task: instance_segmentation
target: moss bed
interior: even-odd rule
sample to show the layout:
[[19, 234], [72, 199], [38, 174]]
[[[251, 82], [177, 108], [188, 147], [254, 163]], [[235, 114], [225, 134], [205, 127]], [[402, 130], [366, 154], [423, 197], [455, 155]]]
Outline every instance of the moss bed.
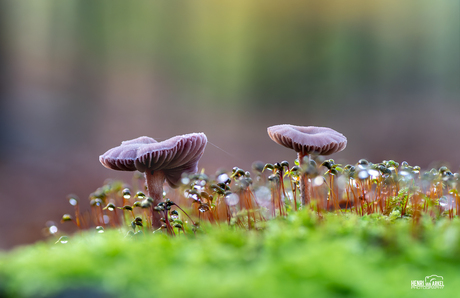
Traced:
[[[183, 234], [177, 237], [169, 237], [162, 233], [147, 233], [129, 237], [124, 229], [108, 229], [103, 233], [87, 231], [71, 237], [67, 243], [42, 242], [0, 254], [0, 297], [284, 297], [456, 297], [460, 291], [460, 222], [458, 218], [433, 221], [429, 216], [423, 216], [417, 226], [409, 219], [374, 214], [361, 217], [354, 214], [325, 214], [321, 220], [313, 212], [301, 211], [285, 217], [268, 221], [258, 230], [235, 229], [226, 225], [203, 225], [198, 234]], [[434, 273], [443, 277], [444, 289], [411, 289], [411, 280], [423, 280]]]

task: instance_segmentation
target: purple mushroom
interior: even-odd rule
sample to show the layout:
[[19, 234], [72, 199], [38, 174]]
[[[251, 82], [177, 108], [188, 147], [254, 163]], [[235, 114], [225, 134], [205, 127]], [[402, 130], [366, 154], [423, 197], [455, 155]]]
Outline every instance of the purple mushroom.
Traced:
[[161, 142], [158, 142], [152, 138], [144, 136], [131, 140], [122, 142], [120, 146], [113, 148], [109, 150], [99, 157], [99, 159], [103, 166], [110, 169], [124, 171], [141, 171], [145, 176], [148, 194], [154, 201], [152, 207], [152, 225], [155, 227], [161, 226], [160, 217], [158, 213], [153, 211], [153, 208], [163, 199], [163, 185], [166, 180], [171, 187], [175, 188], [179, 186], [182, 173], [192, 173], [198, 171], [198, 163], [203, 153], [207, 143], [207, 136], [203, 133], [193, 133], [185, 135], [176, 136]]
[[[302, 164], [305, 156], [310, 157], [311, 154], [318, 155], [329, 155], [344, 150], [347, 144], [347, 140], [345, 136], [338, 132], [330, 128], [325, 127], [305, 126], [297, 126], [287, 124], [277, 125], [266, 128], [271, 139], [277, 143], [291, 149], [293, 149], [297, 152], [299, 163]], [[309, 201], [308, 189], [306, 192], [306, 178], [304, 174], [300, 180], [300, 189], [303, 206], [304, 204]]]

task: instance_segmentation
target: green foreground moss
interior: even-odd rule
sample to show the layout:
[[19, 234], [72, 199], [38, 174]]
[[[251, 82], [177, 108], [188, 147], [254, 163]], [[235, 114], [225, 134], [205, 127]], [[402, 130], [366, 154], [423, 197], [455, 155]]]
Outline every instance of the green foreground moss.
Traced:
[[[423, 217], [416, 230], [411, 220], [402, 219], [394, 220], [379, 215], [359, 217], [352, 215], [327, 214], [321, 222], [311, 213], [299, 212], [286, 218], [267, 222], [263, 231], [250, 231], [234, 230], [226, 226], [204, 226], [201, 234], [171, 238], [164, 235], [145, 235], [134, 238], [123, 237], [127, 233], [113, 230], [102, 233], [89, 232], [73, 236], [67, 244], [39, 243], [0, 254], [0, 296], [11, 297], [59, 297], [54, 295], [79, 288], [101, 291], [109, 297], [329, 297], [455, 297], [460, 291], [460, 223], [458, 219], [433, 221]], [[444, 289], [430, 290], [411, 290], [411, 280], [422, 280], [433, 273], [444, 277]]]

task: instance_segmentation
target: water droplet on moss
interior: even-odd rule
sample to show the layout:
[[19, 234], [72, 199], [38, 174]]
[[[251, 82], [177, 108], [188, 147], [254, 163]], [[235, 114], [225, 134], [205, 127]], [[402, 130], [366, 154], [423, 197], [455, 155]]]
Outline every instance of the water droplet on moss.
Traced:
[[376, 170], [372, 169], [371, 169], [369, 170], [368, 171], [368, 172], [371, 177], [371, 178], [375, 179], [379, 178], [380, 174], [380, 172]]
[[358, 164], [358, 169], [362, 170], [366, 170], [368, 167], [368, 165], [366, 164]]
[[406, 181], [410, 181], [408, 180], [412, 179], [412, 177], [411, 173], [410, 173], [406, 171], [400, 171], [399, 174], [401, 178], [401, 180]]
[[270, 189], [264, 186], [260, 186], [255, 192], [256, 201], [257, 201], [259, 205], [265, 206], [266, 203], [270, 203], [271, 199], [271, 194]]
[[362, 180], [367, 179], [369, 176], [369, 172], [365, 170], [361, 171], [358, 174], [358, 178]]
[[65, 244], [67, 244], [69, 240], [70, 239], [66, 236], [61, 236], [58, 240], [57, 242], [56, 240], [56, 244], [60, 243]]
[[130, 188], [125, 188], [124, 190], [123, 188], [122, 194], [124, 199], [129, 200], [131, 197], [131, 193], [129, 189]]
[[323, 184], [324, 180], [322, 176], [318, 176], [314, 178], [313, 181], [313, 185], [315, 186], [319, 186]]
[[64, 214], [62, 217], [61, 222], [70, 221], [72, 220], [72, 217], [68, 214]]
[[58, 228], [54, 225], [50, 227], [49, 228], [49, 232], [52, 234], [54, 234], [58, 232]]
[[225, 183], [229, 178], [229, 176], [225, 173], [222, 174], [217, 177], [217, 181], [220, 183]]
[[137, 198], [141, 200], [144, 199], [145, 195], [143, 192], [139, 191], [136, 193], [136, 197], [139, 197]]
[[231, 193], [233, 194], [230, 194], [225, 197], [225, 202], [226, 200], [227, 205], [232, 206], [236, 205], [237, 203], [238, 205], [239, 200], [239, 196], [237, 194]]

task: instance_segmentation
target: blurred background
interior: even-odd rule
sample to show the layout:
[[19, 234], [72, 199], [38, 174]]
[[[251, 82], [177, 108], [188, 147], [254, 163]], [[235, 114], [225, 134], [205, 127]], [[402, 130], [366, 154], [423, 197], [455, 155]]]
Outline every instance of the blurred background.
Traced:
[[241, 167], [249, 170], [253, 161], [274, 162], [285, 160], [294, 161], [295, 153], [272, 142], [265, 131], [268, 126], [284, 123], [332, 127], [348, 137], [348, 146], [343, 152], [330, 156], [340, 163], [355, 163], [362, 157], [374, 162], [391, 159], [427, 168], [445, 161], [453, 171], [458, 171], [460, 163], [460, 17], [460, 2], [447, 0], [369, 1], [365, 0], [295, 1], [107, 1], [80, 0], [28, 1], [0, 0], [0, 248], [5, 249], [43, 239], [42, 230], [49, 219], [58, 222], [63, 213], [73, 213], [65, 195], [75, 193], [83, 200], [108, 178], [118, 178], [130, 182], [132, 174], [107, 170], [99, 163], [98, 156], [122, 141], [144, 135], [162, 140], [178, 134], [206, 132], [209, 142], [200, 164], [210, 175], [219, 168]]

